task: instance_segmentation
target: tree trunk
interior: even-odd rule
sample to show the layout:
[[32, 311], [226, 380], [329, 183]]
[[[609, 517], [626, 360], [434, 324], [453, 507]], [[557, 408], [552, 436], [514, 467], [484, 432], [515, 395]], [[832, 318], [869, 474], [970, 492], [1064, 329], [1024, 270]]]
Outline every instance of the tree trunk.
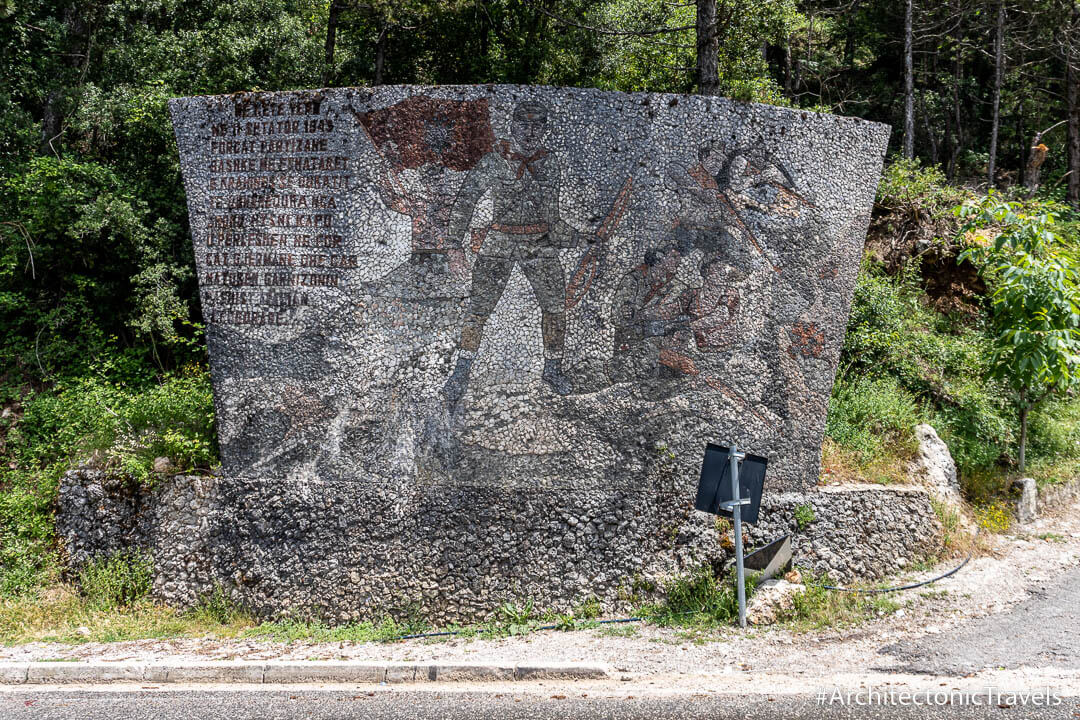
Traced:
[[1067, 127], [1067, 200], [1075, 209], [1080, 209], [1080, 96], [1080, 46], [1080, 40], [1074, 36], [1080, 32], [1080, 4], [1073, 3], [1071, 28], [1073, 36], [1066, 50], [1066, 75]]
[[41, 124], [41, 135], [39, 147], [39, 153], [43, 155], [58, 154], [53, 142], [61, 134], [62, 124], [62, 116], [58, 108], [60, 98], [62, 94], [59, 90], [52, 90], [47, 94], [43, 108]]
[[480, 44], [480, 55], [482, 59], [482, 66], [484, 76], [488, 73], [491, 66], [491, 56], [490, 47], [492, 31], [490, 16], [487, 12], [482, 12], [480, 5], [477, 5], [478, 21]]
[[1026, 469], [1026, 450], [1029, 408], [1022, 398], [1021, 402], [1020, 417], [1021, 429], [1019, 445], [1019, 469], [1020, 473], [1024, 473]]
[[[66, 63], [75, 74], [80, 74], [87, 66], [91, 43], [91, 21], [89, 16], [93, 9], [82, 3], [69, 3], [63, 11], [64, 29], [63, 53], [66, 58]], [[54, 144], [62, 132], [64, 116], [61, 106], [65, 93], [63, 89], [55, 87], [46, 94], [42, 110], [41, 133], [39, 148], [40, 154], [59, 154], [58, 144]], [[67, 80], [73, 80], [72, 85], [81, 84], [81, 80], [74, 78], [59, 79], [61, 85]]]
[[322, 83], [325, 88], [333, 84], [334, 76], [334, 60], [336, 44], [336, 34], [342, 5], [336, 0], [331, 0], [329, 7], [328, 14], [324, 54], [324, 68], [322, 76]]
[[385, 56], [386, 44], [388, 32], [388, 24], [382, 23], [379, 34], [376, 47], [375, 70], [373, 85], [378, 86], [383, 84], [384, 74]]
[[1018, 178], [1017, 183], [1023, 186], [1025, 182], [1025, 176], [1027, 160], [1027, 147], [1022, 139], [1026, 136], [1024, 116], [1025, 109], [1023, 97], [1018, 103], [1016, 119], [1016, 135], [1019, 141], [1020, 147], [1020, 151], [1019, 156], [1020, 160]]
[[790, 34], [785, 38], [784, 49], [784, 61], [783, 65], [784, 75], [784, 89], [785, 95], [789, 100], [794, 100], [793, 73]]
[[716, 0], [697, 0], [696, 27], [696, 37], [697, 57], [696, 68], [698, 92], [703, 95], [719, 95], [718, 58], [718, 46], [716, 30]]
[[927, 134], [927, 137], [930, 144], [931, 154], [931, 163], [936, 166], [940, 160], [938, 142], [933, 129], [930, 124], [930, 120], [929, 113], [926, 106], [924, 93], [920, 90], [919, 97], [919, 111], [923, 119], [924, 128]]
[[1005, 13], [1003, 0], [999, 0], [996, 24], [994, 80], [992, 99], [992, 121], [990, 142], [988, 154], [988, 187], [992, 188], [995, 186], [996, 162], [999, 135], [1001, 90], [1004, 66], [1004, 35]]
[[[800, 92], [803, 84], [802, 81], [802, 73], [803, 61], [802, 56], [793, 56], [792, 61], [793, 69], [793, 79], [792, 83], [793, 91], [793, 97]], [[797, 105], [802, 106], [801, 101]], [[789, 51], [790, 49], [790, 41], [789, 43]]]
[[856, 39], [855, 17], [859, 10], [861, 0], [854, 0], [851, 6], [846, 12], [846, 32], [843, 63], [846, 73], [850, 76], [854, 70], [854, 63]]
[[[962, 52], [963, 26], [962, 19], [956, 22], [954, 37], [954, 60], [952, 90], [953, 110], [953, 118], [955, 137], [947, 169], [947, 177], [950, 182], [955, 182], [958, 160], [965, 146], [965, 135], [963, 125], [960, 90], [963, 79], [962, 72]], [[953, 5], [956, 13], [962, 12], [959, 3]]]
[[914, 85], [913, 62], [913, 0], [906, 0], [905, 7], [904, 50], [904, 72], [905, 94], [903, 144], [903, 157], [910, 159], [914, 157], [914, 135], [915, 131], [914, 112]]

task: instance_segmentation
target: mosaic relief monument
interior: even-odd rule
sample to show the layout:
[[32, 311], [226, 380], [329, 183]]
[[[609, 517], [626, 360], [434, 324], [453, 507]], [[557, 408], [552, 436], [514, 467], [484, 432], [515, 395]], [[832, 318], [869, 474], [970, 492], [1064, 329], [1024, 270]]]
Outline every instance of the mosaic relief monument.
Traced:
[[[605, 583], [567, 568], [588, 551], [613, 570], [629, 573], [668, 559], [658, 530], [690, 501], [705, 441], [727, 439], [770, 459], [767, 492], [806, 492], [817, 482], [825, 415], [889, 128], [867, 122], [714, 98], [517, 86], [351, 88], [177, 99], [170, 103], [182, 163], [215, 391], [223, 465], [216, 502], [233, 514], [216, 539], [234, 549], [218, 573], [259, 585], [241, 566], [275, 559], [303, 576], [329, 578], [367, 567], [362, 579], [342, 582], [344, 596], [376, 602], [393, 576], [410, 575], [402, 593], [451, 618], [482, 610], [453, 595], [510, 594], [525, 589], [555, 603]], [[281, 587], [242, 592], [280, 606], [302, 604], [318, 594], [274, 570]], [[479, 566], [454, 564], [451, 551], [464, 541], [483, 558]], [[244, 543], [258, 543], [262, 560], [245, 560]], [[372, 575], [373, 557], [397, 566]], [[421, 589], [438, 577], [438, 599]], [[282, 530], [307, 514], [301, 531]]]

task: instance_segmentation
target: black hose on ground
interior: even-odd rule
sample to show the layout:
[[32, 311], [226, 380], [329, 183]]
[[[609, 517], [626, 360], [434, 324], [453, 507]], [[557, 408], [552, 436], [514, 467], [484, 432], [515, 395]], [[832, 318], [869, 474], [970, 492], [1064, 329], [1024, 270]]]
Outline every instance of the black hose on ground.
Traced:
[[919, 588], [949, 577], [957, 573], [973, 558], [970, 553], [957, 567], [941, 575], [921, 582], [886, 588], [852, 588], [840, 586], [822, 585], [819, 587], [829, 590], [844, 592], [868, 594], [879, 594], [895, 592]]
[[[969, 553], [965, 559], [955, 568], [945, 573], [930, 579], [916, 583], [900, 586], [873, 589], [851, 588], [841, 586], [821, 585], [824, 589], [842, 592], [869, 594], [881, 594], [901, 591], [913, 589], [929, 585], [938, 581], [949, 577], [955, 574], [968, 564], [973, 557], [973, 553]], [[975, 541], [981, 533], [981, 527], [976, 524]]]

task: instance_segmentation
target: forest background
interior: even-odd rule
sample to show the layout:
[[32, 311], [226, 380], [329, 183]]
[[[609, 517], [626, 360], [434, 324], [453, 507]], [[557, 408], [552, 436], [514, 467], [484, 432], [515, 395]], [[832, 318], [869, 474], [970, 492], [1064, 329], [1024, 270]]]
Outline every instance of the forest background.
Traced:
[[[26, 597], [59, 578], [62, 565], [52, 519], [57, 483], [64, 470], [81, 463], [116, 469], [147, 483], [168, 472], [210, 469], [217, 461], [212, 401], [183, 187], [166, 101], [175, 96], [344, 85], [486, 83], [536, 83], [629, 91], [696, 92], [879, 120], [894, 128], [828, 420], [822, 481], [903, 482], [915, 447], [913, 426], [931, 422], [953, 450], [969, 502], [988, 523], [998, 518], [1009, 482], [1018, 472], [1016, 389], [995, 368], [995, 277], [959, 255], [1019, 221], [1046, 231], [1047, 252], [1071, 268], [1080, 249], [1080, 4], [1071, 0], [940, 1], [584, 0], [140, 0], [94, 1], [0, 0], [0, 533], [0, 597]], [[1080, 404], [1066, 383], [1031, 412], [1027, 471], [1043, 483], [1066, 482], [1080, 474]], [[1012, 220], [967, 229], [952, 209], [980, 203], [1014, 201]], [[1076, 315], [1076, 276], [1070, 269], [1061, 292]]]

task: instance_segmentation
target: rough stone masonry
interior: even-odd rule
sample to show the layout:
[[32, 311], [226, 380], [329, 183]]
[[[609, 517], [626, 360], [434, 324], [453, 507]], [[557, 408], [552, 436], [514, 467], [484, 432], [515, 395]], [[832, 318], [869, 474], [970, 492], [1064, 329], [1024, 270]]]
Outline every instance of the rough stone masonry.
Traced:
[[817, 484], [826, 410], [889, 128], [855, 119], [705, 97], [520, 86], [402, 86], [183, 98], [170, 103], [184, 178], [210, 355], [223, 464], [221, 476], [205, 481], [192, 505], [199, 536], [163, 565], [202, 568], [196, 581], [159, 578], [159, 592], [183, 603], [217, 582], [246, 604], [269, 615], [304, 610], [333, 619], [364, 617], [389, 609], [448, 620], [480, 617], [505, 600], [530, 598], [542, 606], [568, 607], [592, 595], [613, 604], [633, 581], [696, 560], [677, 549], [692, 520], [690, 508], [705, 441], [731, 440], [770, 459], [766, 493], [805, 493]]

